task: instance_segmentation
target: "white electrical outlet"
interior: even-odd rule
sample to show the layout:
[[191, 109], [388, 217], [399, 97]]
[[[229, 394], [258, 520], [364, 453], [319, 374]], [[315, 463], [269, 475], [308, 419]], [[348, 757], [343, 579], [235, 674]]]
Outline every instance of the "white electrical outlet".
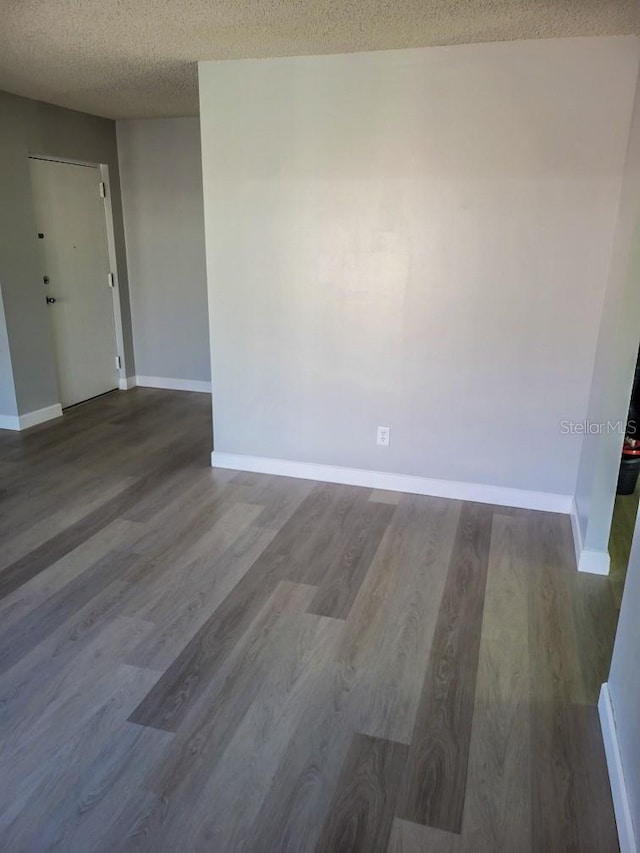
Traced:
[[388, 447], [390, 443], [390, 428], [385, 426], [379, 426], [377, 429], [377, 445], [381, 446]]

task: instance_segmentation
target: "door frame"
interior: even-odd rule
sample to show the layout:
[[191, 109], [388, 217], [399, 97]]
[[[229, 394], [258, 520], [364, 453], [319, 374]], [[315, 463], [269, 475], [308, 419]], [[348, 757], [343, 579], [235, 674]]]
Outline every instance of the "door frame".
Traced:
[[128, 379], [126, 351], [125, 352], [120, 288], [120, 279], [117, 258], [109, 168], [107, 164], [87, 161], [44, 154], [29, 152], [27, 158], [94, 168], [98, 169], [100, 180], [104, 183], [105, 189], [104, 205], [107, 247], [110, 270], [114, 279], [114, 284], [111, 289], [112, 293], [115, 339], [117, 351], [116, 355], [120, 356], [120, 367], [118, 371], [119, 386], [120, 390], [126, 390], [133, 385]]

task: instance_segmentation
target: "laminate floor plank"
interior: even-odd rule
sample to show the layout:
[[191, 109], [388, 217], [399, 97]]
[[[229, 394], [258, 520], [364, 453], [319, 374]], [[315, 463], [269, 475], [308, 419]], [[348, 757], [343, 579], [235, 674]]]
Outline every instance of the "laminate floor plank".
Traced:
[[221, 555], [233, 545], [260, 512], [260, 507], [243, 504], [229, 504], [221, 500], [207, 498], [199, 501], [199, 508], [190, 513], [181, 513], [179, 521], [170, 526], [166, 524], [147, 533], [135, 546], [136, 553], [155, 565], [163, 563], [167, 570], [158, 574], [153, 589], [146, 587], [142, 596], [133, 598], [130, 604], [132, 612], [154, 621], [163, 622], [174, 613], [170, 607], [176, 603], [176, 586], [180, 587], [185, 594], [184, 601], [188, 598], [189, 582], [194, 567], [202, 565], [214, 568]]
[[373, 489], [370, 496], [369, 501], [376, 502], [387, 503], [393, 505], [397, 505], [400, 501], [402, 495], [398, 492], [386, 491], [388, 490]]
[[160, 849], [172, 850], [181, 842], [191, 849], [215, 849], [240, 852], [246, 848], [252, 824], [270, 788], [271, 778], [276, 771], [291, 737], [309, 701], [313, 698], [318, 677], [334, 658], [344, 627], [343, 622], [298, 612], [289, 614], [271, 641], [268, 666], [258, 668], [261, 687], [225, 748], [219, 742], [219, 725], [210, 726], [213, 737], [200, 750], [203, 759], [197, 769], [181, 775], [182, 781], [177, 789], [163, 790], [163, 798], [171, 803], [157, 841]]
[[570, 745], [571, 765], [575, 782], [574, 793], [575, 810], [578, 816], [576, 831], [578, 842], [577, 850], [594, 851], [601, 853], [618, 853], [619, 847], [611, 793], [597, 705], [572, 705], [567, 712], [571, 736]]
[[161, 598], [156, 599], [154, 608], [146, 611], [155, 626], [152, 632], [133, 648], [127, 658], [129, 663], [165, 671], [178, 656], [239, 582], [272, 539], [275, 531], [248, 526], [227, 550], [214, 561], [208, 556], [199, 558], [179, 573], [174, 573], [163, 585], [167, 587]]
[[[158, 551], [160, 542], [165, 541], [168, 546], [173, 543], [177, 536], [185, 531], [193, 531], [193, 538], [186, 543], [192, 547], [195, 543], [195, 536], [204, 536], [210, 529], [205, 522], [206, 517], [213, 516], [212, 523], [218, 520], [232, 505], [226, 494], [228, 480], [209, 470], [200, 470], [194, 476], [189, 487], [177, 492], [151, 515], [145, 513], [146, 521], [140, 522], [145, 534], [138, 539], [135, 548], [136, 553], [143, 555]], [[155, 502], [155, 490], [151, 489], [136, 508], [150, 498]], [[128, 518], [130, 512], [124, 511], [121, 517]]]
[[141, 534], [141, 526], [121, 519], [116, 519], [77, 547], [49, 566], [47, 570], [37, 575], [0, 601], [0, 621], [5, 629], [22, 618], [64, 587], [110, 551], [127, 551]]
[[2, 503], [3, 517], [0, 521], [0, 536], [13, 539], [33, 531], [33, 537], [25, 537], [30, 550], [65, 527], [75, 513], [76, 519], [87, 513], [87, 505], [92, 503], [96, 505], [136, 481], [137, 477], [128, 474], [124, 476], [112, 469], [104, 474], [70, 464], [63, 465], [57, 464], [48, 476], [41, 468], [33, 471], [33, 481], [21, 482], [18, 494], [14, 488]]
[[122, 576], [127, 569], [133, 565], [137, 558], [133, 555], [126, 553], [108, 554], [77, 576], [61, 589], [33, 610], [18, 623], [10, 626], [0, 633], [0, 676], [59, 627], [65, 623], [89, 602]]
[[316, 846], [317, 853], [385, 853], [391, 830], [397, 797], [400, 790], [408, 754], [408, 745], [359, 734], [354, 736], [339, 777], [325, 823]]
[[[11, 709], [15, 715], [15, 702], [17, 698], [29, 694], [29, 688], [39, 683], [38, 679], [48, 675], [58, 675], [80, 651], [107, 632], [114, 619], [122, 618], [125, 625], [144, 625], [147, 631], [154, 627], [151, 622], [127, 615], [132, 591], [146, 583], [149, 576], [153, 578], [155, 572], [167, 570], [159, 554], [150, 561], [125, 553], [125, 560], [119, 564], [119, 575], [105, 586], [95, 590], [95, 594], [78, 610], [29, 652], [3, 677], [1, 685], [11, 700]], [[7, 713], [12, 713], [5, 707], [10, 701], [6, 698], [0, 708], [0, 719]], [[141, 637], [132, 637], [126, 647], [127, 651], [136, 646]], [[7, 653], [11, 655], [11, 644]], [[120, 633], [127, 634], [121, 629]]]
[[234, 643], [247, 629], [278, 582], [284, 578], [309, 585], [320, 572], [318, 565], [325, 571], [328, 559], [337, 559], [335, 545], [344, 541], [344, 532], [366, 502], [367, 492], [349, 487], [330, 488], [319, 485], [302, 503], [222, 603], [168, 668], [161, 679], [132, 716], [132, 722], [176, 731], [192, 703], [196, 701], [211, 675], [233, 648]]
[[124, 519], [143, 523], [152, 522], [160, 514], [166, 518], [174, 507], [179, 506], [184, 496], [188, 494], [201, 483], [212, 487], [223, 486], [231, 479], [230, 472], [216, 471], [215, 475], [210, 469], [194, 465], [188, 465], [177, 468], [158, 484], [158, 487], [149, 493], [123, 514]]
[[530, 667], [528, 621], [528, 529], [526, 519], [513, 515], [496, 515], [493, 520], [479, 658], [465, 807], [461, 835], [455, 836], [454, 853], [471, 853], [478, 850], [499, 850], [533, 853], [531, 843], [531, 788], [529, 704], [530, 696]]
[[427, 672], [413, 733], [403, 795], [399, 804], [398, 817], [456, 833], [461, 832], [474, 705], [476, 681], [493, 511], [488, 505], [465, 504], [462, 511], [433, 640]]
[[130, 478], [112, 483], [103, 483], [98, 493], [91, 495], [84, 494], [62, 509], [58, 509], [38, 521], [32, 520], [27, 529], [15, 535], [4, 536], [2, 552], [0, 556], [0, 578], [4, 569], [22, 558], [27, 556], [39, 547], [44, 546], [55, 537], [62, 533], [71, 525], [80, 521], [95, 510], [100, 510], [103, 505], [134, 485], [136, 481]]
[[235, 496], [238, 501], [262, 505], [263, 509], [261, 514], [255, 521], [256, 526], [278, 530], [284, 525], [298, 508], [304, 499], [308, 497], [317, 484], [312, 481], [295, 479], [287, 477], [274, 477], [263, 474], [246, 474], [241, 472], [236, 474], [232, 481]]
[[[9, 762], [19, 778], [28, 782], [48, 764], [53, 766], [55, 772], [61, 772], [63, 768], [55, 765], [57, 755], [64, 751], [66, 745], [77, 741], [77, 735], [84, 732], [83, 742], [90, 733], [85, 729], [90, 719], [94, 719], [103, 707], [111, 703], [116, 705], [123, 720], [138, 700], [143, 689], [158, 675], [152, 672], [141, 672], [135, 668], [119, 664], [98, 675], [93, 682], [84, 684], [84, 696], [78, 691], [55, 702], [54, 706], [44, 719], [35, 736], [30, 739], [22, 738], [18, 741], [12, 737], [8, 742], [5, 761]], [[72, 724], [68, 722], [71, 714]]]
[[342, 547], [338, 546], [336, 556], [327, 567], [325, 575], [319, 584], [317, 592], [309, 608], [310, 613], [344, 619], [348, 617], [350, 610], [393, 513], [394, 507], [384, 503], [371, 503], [369, 507], [365, 507], [345, 533], [345, 541]]
[[[3, 748], [3, 759], [23, 754], [26, 760], [40, 762], [46, 750], [55, 749], [57, 733], [64, 738], [70, 735], [85, 713], [90, 713], [94, 705], [94, 692], [109, 691], [112, 685], [112, 670], [121, 665], [128, 646], [151, 628], [151, 624], [125, 617], [118, 617], [102, 627], [88, 642], [64, 657], [62, 665], [57, 666], [57, 659], [53, 659], [54, 666], [47, 667], [50, 658], [50, 649], [38, 647], [30, 657], [30, 678], [27, 683], [22, 680], [20, 669], [16, 667], [3, 678], [3, 711], [0, 730]], [[40, 676], [40, 681], [33, 684], [34, 675]], [[40, 750], [35, 749], [37, 742], [43, 742]], [[59, 723], [63, 723], [61, 730], [56, 729]], [[153, 680], [157, 680], [159, 674], [155, 672]]]
[[278, 585], [234, 650], [212, 680], [198, 703], [194, 705], [174, 739], [171, 751], [161, 769], [149, 783], [149, 787], [166, 798], [181, 785], [183, 778], [202, 783], [211, 773], [217, 760], [225, 750], [269, 675], [269, 667], [273, 664], [274, 649], [282, 651], [290, 640], [292, 624], [296, 626], [313, 592], [313, 588], [285, 581]]
[[601, 685], [607, 681], [618, 617], [619, 610], [616, 604], [615, 594], [609, 578], [583, 573], [579, 578], [573, 574], [571, 578], [571, 597], [577, 637], [590, 637], [589, 642], [577, 642], [577, 649], [584, 690], [584, 700], [590, 704], [596, 705], [598, 701]]
[[233, 651], [236, 644], [248, 630], [275, 586], [277, 579], [269, 578], [267, 590], [263, 588], [260, 578], [250, 569], [244, 575], [212, 615], [206, 621], [165, 671], [161, 678], [132, 714], [131, 722], [176, 732], [189, 711], [206, 689], [212, 676]]
[[[457, 835], [433, 828], [395, 818], [393, 824], [386, 853], [453, 853], [455, 844], [458, 839]], [[490, 853], [497, 853], [496, 849]], [[475, 848], [479, 851], [483, 848]]]
[[[621, 581], [577, 574], [569, 520], [567, 516], [210, 467], [211, 395], [139, 388], [110, 394], [68, 410], [62, 418], [20, 433], [0, 431], [0, 780], [0, 849], [16, 853], [120, 853], [315, 853], [362, 851], [368, 853], [553, 853], [564, 850], [604, 853], [617, 850], [615, 823], [596, 705], [598, 688], [608, 669]], [[629, 528], [635, 499], [619, 507]], [[615, 540], [611, 557], [623, 555], [623, 545]]]
[[[368, 501], [370, 490], [349, 486], [335, 486], [327, 491], [329, 499], [324, 516], [311, 522], [308, 529], [307, 545], [302, 549], [298, 546], [294, 548], [292, 553], [290, 547], [286, 571], [289, 579], [317, 586], [323, 584], [328, 577], [336, 571], [336, 566], [344, 563], [346, 555], [353, 554], [356, 562], [358, 553], [363, 549], [367, 550], [367, 545], [362, 536], [362, 526], [367, 524], [370, 510], [377, 508]], [[309, 501], [314, 501], [318, 495], [327, 492], [326, 485], [320, 485], [309, 495]], [[385, 518], [389, 508], [383, 507], [384, 513], [377, 518]], [[295, 513], [289, 523], [295, 523]], [[273, 544], [277, 547], [277, 537]], [[379, 529], [376, 536], [380, 536]]]
[[359, 720], [360, 732], [409, 744], [412, 735], [459, 518], [461, 504], [443, 499], [404, 495], [394, 514], [352, 608], [339, 654], [340, 662], [355, 669], [367, 695]]
[[[531, 686], [532, 846], [534, 850], [583, 849], [584, 838], [601, 839], [602, 846], [591, 848], [606, 851], [618, 849], [613, 826], [603, 826], [595, 809], [589, 809], [585, 792], [592, 778], [580, 771], [575, 759], [585, 730], [577, 725], [581, 721], [579, 709], [587, 698], [581, 671], [571, 604], [571, 564], [567, 547], [568, 527], [566, 518], [539, 512], [531, 518], [529, 548], [533, 558], [530, 565], [529, 622], [530, 652], [532, 657]], [[591, 754], [591, 765], [596, 765], [602, 756]], [[600, 772], [600, 782], [607, 787]], [[582, 739], [582, 750], [587, 744]]]
[[[197, 501], [191, 511], [181, 511], [173, 522], [151, 530], [148, 525], [145, 533], [132, 548], [138, 558], [129, 577], [129, 594], [123, 609], [129, 615], [155, 620], [167, 626], [167, 606], [172, 595], [175, 606], [170, 610], [170, 619], [174, 618], [181, 603], [188, 605], [189, 571], [208, 561], [201, 556], [207, 549], [207, 542], [214, 542], [216, 548], [222, 547], [225, 541], [232, 539], [238, 534], [235, 523], [225, 524], [232, 507], [215, 495], [210, 495]], [[244, 514], [245, 522], [259, 512], [259, 508], [250, 508], [247, 512], [241, 508], [236, 515]]]
[[139, 807], [147, 798], [147, 793], [139, 788], [137, 780], [142, 772], [151, 772], [169, 746], [172, 737], [169, 733], [125, 723], [113, 727], [109, 738], [103, 741], [93, 760], [81, 769], [72, 765], [70, 772], [56, 778], [54, 787], [41, 786], [35, 791], [34, 798], [37, 808], [32, 808], [36, 816], [29, 821], [24, 840], [35, 849], [45, 849], [64, 853], [85, 853], [89, 851], [108, 853], [114, 848], [114, 841], [121, 838], [119, 823], [131, 799]]
[[158, 480], [156, 475], [145, 480], [138, 480], [96, 508], [91, 510], [69, 526], [4, 568], [0, 573], [0, 598], [4, 597], [44, 570], [52, 563], [88, 539], [113, 520], [122, 516], [125, 511], [153, 488]]
[[[24, 712], [24, 703], [32, 697], [42, 695], [42, 688], [58, 679], [66, 679], [73, 670], [75, 662], [79, 658], [78, 670], [74, 677], [77, 683], [85, 673], [89, 675], [96, 673], [96, 663], [101, 664], [111, 642], [117, 650], [122, 642], [128, 641], [123, 648], [127, 650], [138, 642], [143, 634], [153, 627], [149, 622], [126, 615], [124, 606], [130, 590], [126, 570], [123, 576], [109, 584], [103, 591], [88, 602], [16, 663], [0, 680], [0, 725], [8, 719], [20, 720]], [[96, 646], [96, 660], [91, 667], [87, 665], [88, 658], [82, 664], [82, 656], [90, 652]], [[134, 563], [130, 568], [130, 577], [141, 569]], [[112, 629], [116, 632], [112, 638], [109, 633]], [[134, 631], [129, 637], [129, 629]]]
[[315, 850], [326, 819], [345, 757], [355, 733], [359, 710], [366, 697], [358, 688], [353, 670], [341, 664], [330, 664], [319, 676], [313, 694], [290, 737], [289, 743], [273, 776], [268, 794], [264, 799], [244, 843], [243, 853], [310, 853]]
[[[53, 751], [43, 755], [41, 761], [28, 773], [21, 773], [19, 784], [11, 791], [11, 800], [0, 813], [0, 829], [7, 844], [6, 850], [81, 849], [81, 828], [86, 815], [107, 792], [102, 778], [107, 767], [112, 767], [116, 757], [128, 761], [135, 757], [139, 763], [135, 776], [144, 768], [151, 766], [149, 751], [154, 748], [154, 757], [161, 757], [155, 748], [158, 744], [164, 750], [172, 736], [166, 733], [129, 725], [124, 721], [132, 705], [157, 674], [129, 667], [118, 668], [113, 690], [78, 727], [60, 738]], [[129, 780], [129, 790], [122, 791], [117, 797], [116, 808], [123, 809], [127, 798], [137, 787], [135, 780]], [[142, 756], [135, 756], [134, 747], [145, 746]], [[57, 836], [61, 830], [68, 836], [61, 845]], [[91, 788], [94, 793], [91, 799], [87, 797], [86, 788]], [[143, 735], [144, 744], [138, 743]], [[138, 737], [130, 738], [131, 732]]]

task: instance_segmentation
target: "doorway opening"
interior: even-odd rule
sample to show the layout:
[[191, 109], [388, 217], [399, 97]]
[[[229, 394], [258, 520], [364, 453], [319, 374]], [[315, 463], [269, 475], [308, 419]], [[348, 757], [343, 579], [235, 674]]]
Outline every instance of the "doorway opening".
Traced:
[[626, 577], [640, 499], [640, 352], [639, 350], [630, 400], [625, 436], [610, 533], [609, 550], [611, 565], [609, 577], [616, 607], [619, 612]]
[[110, 205], [105, 204], [108, 194], [108, 179], [104, 180], [106, 167], [33, 155], [29, 159], [36, 223], [35, 246], [41, 261], [43, 299], [46, 303], [51, 323], [60, 401], [63, 409], [120, 387], [123, 364], [122, 333]]

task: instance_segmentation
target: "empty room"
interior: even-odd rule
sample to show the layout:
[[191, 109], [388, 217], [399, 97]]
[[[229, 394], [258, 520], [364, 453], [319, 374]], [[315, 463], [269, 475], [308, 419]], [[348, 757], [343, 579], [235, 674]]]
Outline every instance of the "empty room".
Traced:
[[640, 4], [635, 0], [496, 0], [203, 2], [29, 2], [1, 4], [0, 47], [0, 851], [248, 853], [632, 853], [640, 851], [640, 523], [640, 83]]

